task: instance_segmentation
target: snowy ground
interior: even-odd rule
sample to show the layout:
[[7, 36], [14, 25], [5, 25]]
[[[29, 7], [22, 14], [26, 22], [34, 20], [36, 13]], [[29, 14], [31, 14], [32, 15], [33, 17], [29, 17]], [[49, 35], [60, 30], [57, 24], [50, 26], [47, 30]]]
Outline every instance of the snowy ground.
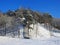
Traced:
[[[17, 38], [13, 38], [9, 37], [9, 33], [8, 36], [4, 37], [5, 36], [0, 36], [0, 45], [60, 45], [60, 31], [55, 30], [51, 31], [50, 31], [46, 29], [42, 26], [39, 24], [37, 25], [35, 25], [34, 26], [34, 30], [30, 30], [32, 31], [28, 33], [30, 33], [30, 38], [32, 39], [22, 39], [23, 35], [23, 28], [20, 32], [20, 36], [22, 37], [19, 38], [15, 37]], [[36, 26], [39, 28], [36, 30]], [[36, 33], [36, 31], [37, 31], [39, 33]]]
[[24, 39], [14, 38], [4, 37], [0, 37], [0, 45], [60, 45], [60, 38], [54, 38], [42, 39]]

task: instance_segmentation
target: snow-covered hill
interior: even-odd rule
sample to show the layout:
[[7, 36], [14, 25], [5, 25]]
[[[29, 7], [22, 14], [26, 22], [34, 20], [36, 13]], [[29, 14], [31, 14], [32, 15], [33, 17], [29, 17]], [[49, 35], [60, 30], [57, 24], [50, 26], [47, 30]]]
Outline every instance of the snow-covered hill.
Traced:
[[41, 25], [42, 24], [37, 23], [36, 25], [35, 23], [34, 27], [32, 26], [34, 25], [30, 25], [31, 27], [35, 28], [34, 29], [30, 31], [30, 37], [34, 39], [34, 38], [38, 38], [36, 39], [41, 38], [50, 38], [51, 36], [49, 30], [48, 30]]
[[20, 30], [20, 38], [17, 38], [17, 33], [16, 32], [16, 37], [15, 35], [16, 38], [15, 38], [9, 37], [12, 35], [10, 34], [11, 35], [7, 34], [6, 36], [0, 36], [0, 45], [60, 45], [60, 31], [58, 30], [49, 30], [45, 28], [42, 24], [36, 23], [38, 24], [34, 24], [34, 28], [32, 23], [32, 25], [29, 26], [33, 28], [33, 29], [29, 29], [29, 35], [30, 39], [21, 39], [24, 37], [23, 32], [24, 29], [19, 26]]
[[[34, 24], [34, 25], [32, 24], [29, 26], [32, 27], [33, 29], [29, 29], [29, 36], [28, 36], [30, 39], [51, 38], [51, 37], [60, 37], [60, 31], [58, 30], [53, 29], [53, 27], [51, 27], [51, 29], [49, 28], [50, 27], [43, 24], [40, 24], [40, 23]], [[18, 37], [18, 29], [20, 31], [20, 38], [22, 39], [22, 38], [24, 38], [24, 36], [26, 36], [27, 34], [26, 32], [23, 34], [23, 30], [25, 30], [23, 26], [20, 25], [20, 26], [18, 26], [18, 28], [16, 27], [13, 29], [17, 31], [14, 31], [15, 34], [15, 37]], [[13, 32], [12, 33], [7, 33], [6, 36], [10, 37], [13, 36]], [[17, 30], [16, 29], [17, 29]]]
[[53, 30], [54, 27], [48, 25], [46, 26], [47, 25], [43, 26], [45, 25], [43, 24], [38, 23], [34, 25], [34, 28], [32, 23], [32, 25], [29, 26], [32, 27], [34, 29], [29, 31], [30, 36], [31, 40], [33, 37], [33, 39], [46, 38], [56, 37], [60, 37], [60, 31], [56, 29]]
[[[8, 30], [6, 32], [6, 37], [13, 37], [17, 38], [18, 37], [22, 39], [23, 38], [25, 37], [23, 36], [28, 36], [30, 39], [35, 39], [46, 38], [44, 39], [54, 37], [60, 37], [60, 30], [54, 29], [54, 27], [51, 27], [48, 25], [37, 23], [36, 24], [32, 24], [29, 26], [33, 29], [29, 29], [29, 35], [29, 37], [28, 34], [28, 33], [24, 32], [24, 29], [26, 32], [26, 28], [25, 30], [24, 28], [21, 24], [19, 26], [19, 24], [12, 29], [8, 28]], [[18, 29], [20, 32], [19, 33], [21, 34], [18, 34]], [[27, 26], [27, 28], [28, 28], [28, 27]]]

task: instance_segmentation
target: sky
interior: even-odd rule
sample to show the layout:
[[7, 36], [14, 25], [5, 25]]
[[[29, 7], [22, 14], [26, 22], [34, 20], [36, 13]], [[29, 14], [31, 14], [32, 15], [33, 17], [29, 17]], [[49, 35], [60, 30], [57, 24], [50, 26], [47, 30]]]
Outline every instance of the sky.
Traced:
[[60, 18], [60, 0], [0, 0], [0, 11], [5, 12], [6, 12], [10, 9], [11, 10], [15, 10], [21, 7], [22, 6], [26, 8], [31, 8], [29, 9], [35, 10], [41, 12], [45, 12], [50, 13], [53, 17], [58, 18]]

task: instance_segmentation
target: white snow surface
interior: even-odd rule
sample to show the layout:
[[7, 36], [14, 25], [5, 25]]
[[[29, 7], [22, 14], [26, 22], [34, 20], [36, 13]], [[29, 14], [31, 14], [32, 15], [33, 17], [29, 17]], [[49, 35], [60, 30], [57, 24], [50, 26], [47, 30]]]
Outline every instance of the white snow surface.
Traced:
[[[44, 25], [38, 23], [34, 25], [34, 27], [33, 26], [33, 24], [29, 26], [33, 28], [34, 28], [34, 29], [29, 32], [30, 33], [30, 37], [31, 39], [35, 39], [46, 38], [44, 39], [48, 38], [51, 38], [52, 36], [55, 37], [60, 37], [60, 31], [58, 30], [53, 30], [52, 32], [52, 28], [50, 32], [50, 30], [45, 28]], [[48, 28], [48, 27], [47, 26], [47, 28]], [[37, 29], [36, 30], [36, 28], [37, 28]]]
[[[60, 31], [58, 30], [54, 30], [50, 31], [50, 30], [45, 28], [44, 25], [45, 24], [36, 23], [38, 24], [33, 24], [35, 25], [31, 24], [30, 27], [34, 28], [33, 29], [29, 29], [29, 38], [31, 39], [35, 39], [46, 38], [44, 39], [51, 38], [52, 36], [55, 37], [60, 37]], [[23, 31], [24, 30], [23, 25], [21, 28], [21, 25], [18, 25], [18, 29], [16, 30], [20, 30], [20, 36], [19, 36], [21, 39], [24, 38]], [[11, 37], [12, 36], [13, 38], [13, 34], [11, 33], [6, 34], [7, 37]], [[17, 31], [13, 32], [17, 35], [15, 36], [17, 39], [18, 35], [18, 32]], [[14, 31], [16, 28], [15, 26]], [[47, 26], [47, 28], [48, 28], [48, 27]], [[27, 33], [26, 32], [26, 34], [27, 34]]]
[[[32, 39], [38, 38], [36, 39], [43, 38], [50, 38], [51, 36], [49, 30], [45, 29], [42, 25], [38, 23], [39, 24], [35, 24], [34, 27], [34, 29], [30, 31], [30, 38], [34, 38]], [[33, 23], [32, 25], [29, 26], [32, 27], [33, 27]], [[37, 29], [36, 30], [36, 28], [37, 28]]]
[[[31, 39], [24, 39], [22, 38], [23, 36], [23, 30], [24, 29], [20, 30], [21, 36], [20, 34], [21, 38], [19, 38], [15, 37], [17, 38], [12, 38], [8, 36], [4, 37], [6, 36], [0, 36], [0, 45], [60, 45], [60, 35], [59, 31], [54, 31], [56, 32], [52, 31], [48, 31], [50, 30], [44, 28], [41, 24], [35, 24], [34, 27], [33, 31], [31, 28], [29, 32], [30, 38]], [[33, 25], [29, 25], [32, 27], [33, 27]], [[52, 37], [51, 35], [52, 33]], [[37, 29], [36, 30], [36, 28], [37, 28]]]
[[14, 38], [4, 37], [0, 36], [0, 45], [60, 45], [60, 38], [54, 38], [56, 37], [45, 39], [26, 39]]

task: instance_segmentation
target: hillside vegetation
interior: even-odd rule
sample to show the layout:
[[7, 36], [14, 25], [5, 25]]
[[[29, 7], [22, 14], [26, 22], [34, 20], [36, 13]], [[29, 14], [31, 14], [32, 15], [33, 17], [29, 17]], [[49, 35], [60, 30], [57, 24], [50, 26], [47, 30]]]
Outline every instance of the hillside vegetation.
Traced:
[[[41, 13], [37, 11], [34, 11], [30, 9], [26, 8], [21, 8], [19, 9], [18, 9], [14, 11], [9, 10], [5, 13], [0, 12], [0, 30], [2, 28], [6, 28], [11, 27], [11, 28], [18, 24], [23, 24], [21, 25], [29, 27], [30, 24], [34, 24], [38, 22], [40, 23], [44, 23], [47, 24], [48, 23], [50, 25], [54, 26], [56, 28], [60, 29], [60, 27], [59, 23], [60, 23], [59, 19], [55, 20], [55, 18], [50, 15], [52, 14], [46, 13]], [[57, 22], [57, 20], [58, 20], [58, 21]]]

